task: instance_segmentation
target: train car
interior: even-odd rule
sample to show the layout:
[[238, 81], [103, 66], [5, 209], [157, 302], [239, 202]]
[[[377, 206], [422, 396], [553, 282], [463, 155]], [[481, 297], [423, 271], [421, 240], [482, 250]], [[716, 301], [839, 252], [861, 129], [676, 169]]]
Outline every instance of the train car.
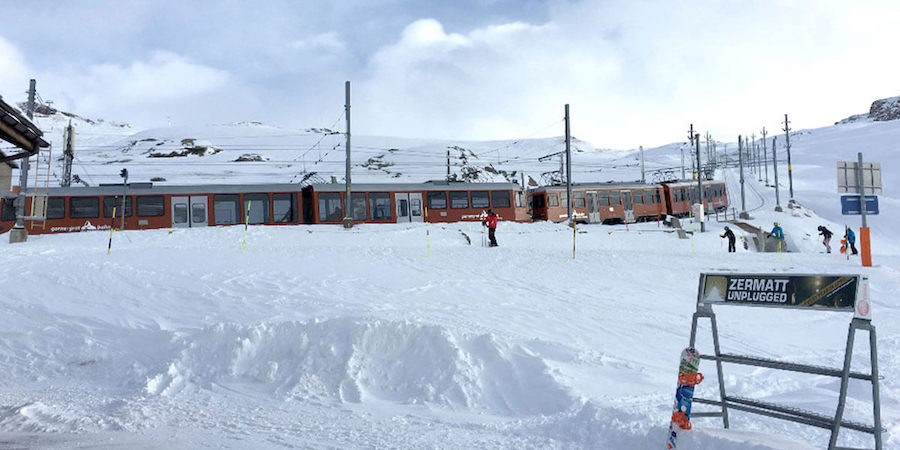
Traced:
[[[472, 183], [437, 181], [423, 183], [386, 183], [353, 185], [350, 202], [350, 209], [354, 221], [381, 223], [424, 222], [427, 207], [428, 222], [480, 221], [487, 210], [492, 209], [502, 220], [515, 221], [529, 221], [524, 204], [524, 191], [515, 183]], [[312, 184], [303, 189], [303, 209], [304, 223], [342, 223], [345, 188], [342, 184]]]
[[[686, 216], [691, 214], [691, 205], [698, 201], [698, 193], [696, 181], [683, 180], [685, 181], [666, 182], [662, 183], [666, 209], [668, 214], [675, 216]], [[704, 209], [708, 212], [727, 209], [728, 201], [725, 183], [721, 181], [708, 181], [702, 183], [704, 191]]]
[[[125, 196], [124, 229], [182, 228], [240, 224], [316, 224], [341, 223], [343, 218], [344, 186], [340, 184], [317, 184], [304, 187], [293, 184], [161, 186], [149, 183], [129, 183], [126, 189], [122, 184], [93, 187], [50, 188], [44, 198], [42, 189], [37, 190], [39, 199], [46, 198], [46, 219], [38, 220], [39, 213], [32, 214], [33, 190], [27, 198], [25, 227], [30, 234], [87, 231], [122, 227], [122, 197]], [[504, 220], [525, 220], [526, 216], [522, 191], [515, 183], [463, 183], [429, 182], [416, 184], [359, 184], [351, 186], [351, 212], [355, 222], [378, 223], [422, 222], [427, 208], [429, 222], [480, 221], [482, 211], [492, 208]], [[0, 233], [8, 231], [15, 223], [14, 194], [0, 199]]]
[[[658, 185], [651, 185], [639, 183], [582, 183], [572, 185], [573, 214], [575, 221], [583, 223], [610, 223], [631, 222], [655, 219], [666, 214], [665, 205], [662, 201], [662, 187]], [[533, 220], [547, 220], [557, 222], [568, 220], [567, 201], [567, 187], [562, 185], [556, 185], [536, 188], [528, 192], [528, 206]]]

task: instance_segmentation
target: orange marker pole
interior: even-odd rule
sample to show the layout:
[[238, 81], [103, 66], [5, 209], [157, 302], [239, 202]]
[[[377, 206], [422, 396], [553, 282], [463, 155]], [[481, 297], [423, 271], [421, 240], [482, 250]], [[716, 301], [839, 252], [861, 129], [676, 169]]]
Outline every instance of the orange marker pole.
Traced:
[[861, 254], [862, 266], [867, 267], [872, 267], [871, 257], [870, 236], [870, 229], [867, 227], [860, 227], [860, 236]]
[[116, 213], [116, 207], [114, 206], [113, 208], [110, 229], [110, 235], [108, 245], [108, 250], [107, 254], [109, 255], [111, 251], [111, 244], [113, 233], [115, 221]]

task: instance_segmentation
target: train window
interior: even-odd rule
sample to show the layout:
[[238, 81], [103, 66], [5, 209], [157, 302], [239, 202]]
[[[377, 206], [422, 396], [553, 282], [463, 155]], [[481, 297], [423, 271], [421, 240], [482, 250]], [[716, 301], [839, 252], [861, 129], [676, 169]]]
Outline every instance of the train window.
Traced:
[[258, 194], [245, 194], [244, 197], [243, 210], [247, 215], [246, 222], [252, 224], [263, 224], [268, 222], [268, 210], [269, 198], [268, 194]]
[[[240, 202], [239, 195], [235, 194], [216, 194], [214, 197], [214, 215], [216, 225], [238, 224], [240, 220]], [[138, 211], [140, 215], [140, 196], [138, 199]]]
[[428, 192], [427, 195], [428, 209], [446, 209], [447, 205], [447, 197], [446, 192]]
[[660, 203], [660, 192], [659, 190], [655, 190], [654, 189], [653, 194], [654, 203]]
[[341, 193], [320, 193], [318, 196], [319, 218], [320, 222], [340, 222], [342, 218], [342, 214]]
[[354, 221], [363, 221], [367, 220], [367, 215], [366, 194], [361, 192], [352, 192], [351, 195], [351, 209], [352, 217]]
[[160, 196], [137, 196], [137, 215], [143, 217], [165, 216], [165, 202], [163, 196], [159, 195]]
[[555, 207], [559, 206], [559, 202], [557, 193], [547, 193], [547, 197], [548, 205], [554, 207]]
[[47, 205], [47, 219], [60, 219], [65, 218], [65, 199], [61, 197], [49, 197]]
[[173, 208], [173, 223], [180, 224], [188, 222], [188, 207], [186, 203], [176, 203]]
[[[392, 215], [390, 197], [390, 193], [369, 193], [370, 209], [370, 214], [373, 220], [392, 220]], [[419, 212], [417, 215], [421, 215], [421, 202], [417, 199], [413, 199], [419, 203], [417, 203]]]
[[633, 191], [632, 192], [632, 196], [633, 204], [642, 204], [644, 203], [643, 198], [643, 191], [641, 190], [635, 190]]
[[456, 209], [463, 209], [469, 207], [469, 200], [467, 191], [452, 191], [449, 193], [450, 199], [450, 204], [451, 208]]
[[191, 205], [192, 221], [193, 223], [198, 224], [207, 222], [206, 205], [205, 203], [195, 203]]
[[598, 196], [597, 203], [598, 201], [598, 206], [609, 206], [609, 191], [601, 190], [602, 191], [598, 191]]
[[619, 206], [621, 203], [620, 196], [620, 192], [618, 191], [609, 191], [609, 205], [612, 206]]
[[99, 199], [98, 197], [72, 197], [69, 204], [70, 210], [70, 218], [98, 218], [100, 213]]
[[297, 193], [274, 193], [272, 203], [273, 214], [275, 223], [292, 223], [298, 220], [297, 210], [295, 206], [297, 202]]
[[560, 205], [568, 207], [568, 193], [566, 192], [560, 192], [559, 197], [560, 195]]
[[[13, 198], [7, 198], [3, 199], [2, 208], [2, 212], [0, 212], [0, 220], [7, 221], [17, 220], [16, 219], [15, 203]], [[48, 215], [49, 213], [49, 206], [48, 208]]]
[[493, 208], [503, 208], [511, 206], [510, 195], [510, 191], [491, 191], [492, 205]]
[[585, 193], [583, 192], [573, 192], [573, 207], [584, 207], [586, 206], [585, 199]]
[[525, 195], [523, 191], [517, 191], [515, 194], [516, 203], [516, 207], [524, 207], [525, 205], [524, 199]]
[[489, 208], [490, 204], [489, 193], [486, 191], [471, 191], [471, 203], [472, 208]]
[[[103, 217], [109, 218], [113, 216], [113, 208], [115, 208], [115, 213], [116, 217], [122, 217], [122, 205], [121, 196], [105, 196], [103, 199]], [[125, 207], [125, 217], [131, 217], [132, 213], [132, 205], [133, 201], [131, 196], [126, 196]]]

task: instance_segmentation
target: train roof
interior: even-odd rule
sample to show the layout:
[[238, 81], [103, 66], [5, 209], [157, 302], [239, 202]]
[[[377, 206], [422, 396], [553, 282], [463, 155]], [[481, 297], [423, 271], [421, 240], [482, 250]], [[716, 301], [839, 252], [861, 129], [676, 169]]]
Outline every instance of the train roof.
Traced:
[[[669, 181], [661, 183], [668, 185], [672, 187], [678, 187], [697, 186], [697, 180], [677, 180], [675, 181]], [[724, 181], [718, 180], [704, 180], [702, 184], [724, 184]]]
[[[637, 182], [609, 182], [605, 183], [572, 183], [572, 189], [646, 189], [658, 187], [660, 185], [652, 184], [648, 184]], [[567, 189], [566, 185], [552, 185], [550, 186], [542, 186], [529, 190], [533, 192], [554, 191]]]
[[[174, 194], [210, 194], [272, 192], [299, 192], [307, 186], [296, 184], [222, 184], [200, 185], [158, 185], [143, 183], [128, 183], [127, 193], [131, 195]], [[351, 191], [382, 191], [386, 192], [401, 191], [458, 190], [474, 190], [483, 189], [496, 190], [519, 189], [516, 183], [479, 183], [443, 182], [409, 183], [363, 183], [351, 185]], [[50, 187], [46, 192], [51, 196], [83, 196], [122, 195], [124, 185], [120, 183], [95, 186]], [[324, 183], [308, 185], [316, 192], [345, 192], [344, 183]], [[27, 189], [29, 193], [42, 193], [46, 190], [41, 187]]]

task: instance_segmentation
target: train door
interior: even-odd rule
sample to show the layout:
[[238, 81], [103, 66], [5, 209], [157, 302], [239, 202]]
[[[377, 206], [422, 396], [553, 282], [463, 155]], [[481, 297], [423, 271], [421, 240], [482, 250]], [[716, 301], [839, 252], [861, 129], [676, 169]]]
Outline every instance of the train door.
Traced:
[[202, 226], [206, 226], [208, 223], [207, 205], [208, 205], [206, 196], [174, 196], [171, 201], [172, 225], [173, 228], [184, 228]]
[[587, 192], [587, 204], [589, 216], [588, 219], [589, 223], [598, 223], [601, 221], [598, 206], [597, 196], [598, 196], [597, 192]]
[[396, 207], [397, 223], [414, 222], [424, 222], [422, 195], [421, 193], [395, 193], [394, 198]]
[[625, 220], [628, 222], [634, 222], [633, 200], [631, 191], [622, 191], [622, 204], [625, 216]]

